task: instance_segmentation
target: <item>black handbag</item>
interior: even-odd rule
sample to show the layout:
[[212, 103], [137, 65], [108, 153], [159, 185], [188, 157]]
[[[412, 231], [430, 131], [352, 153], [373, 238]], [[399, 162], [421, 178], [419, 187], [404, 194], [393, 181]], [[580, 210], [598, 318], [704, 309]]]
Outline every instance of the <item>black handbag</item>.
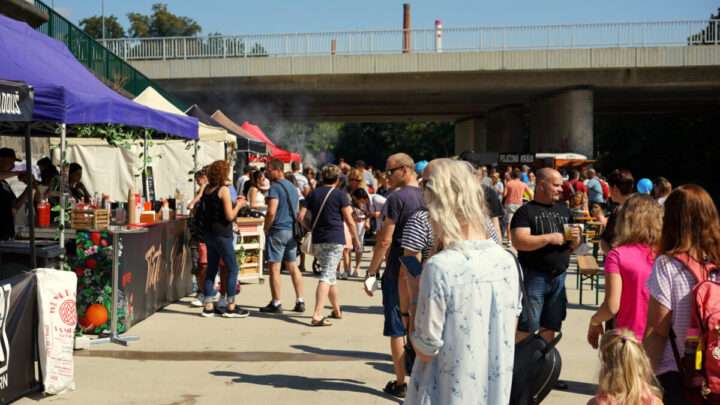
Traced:
[[[555, 386], [559, 379], [562, 366], [561, 356], [556, 347], [557, 343], [561, 340], [562, 334], [558, 333], [552, 341], [548, 342], [536, 331], [515, 345], [513, 376], [510, 401], [510, 405], [529, 405], [539, 404]], [[516, 257], [514, 256], [519, 274], [520, 289], [523, 295], [522, 300], [523, 312], [528, 311], [527, 293], [524, 286], [522, 269]], [[531, 316], [529, 311], [527, 316]]]
[[414, 365], [416, 357], [416, 353], [408, 337], [404, 344], [404, 364], [407, 376], [410, 376], [412, 372], [412, 369]]
[[290, 193], [286, 187], [279, 181], [280, 186], [285, 190], [286, 196], [289, 209], [293, 218], [293, 224], [292, 231], [294, 239], [299, 245], [305, 235], [306, 231], [302, 224], [298, 221], [297, 214], [293, 206], [292, 201], [290, 197]]

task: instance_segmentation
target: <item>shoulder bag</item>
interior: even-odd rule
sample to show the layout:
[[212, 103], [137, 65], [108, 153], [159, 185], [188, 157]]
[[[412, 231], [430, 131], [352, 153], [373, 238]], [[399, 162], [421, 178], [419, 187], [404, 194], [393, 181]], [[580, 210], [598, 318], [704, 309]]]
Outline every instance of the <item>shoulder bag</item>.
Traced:
[[322, 212], [328, 199], [335, 189], [332, 187], [325, 196], [316, 216], [315, 217], [310, 231], [306, 233], [301, 242], [300, 248], [303, 253], [310, 254], [312, 253], [312, 234]]
[[290, 193], [286, 187], [279, 181], [280, 186], [285, 190], [288, 206], [289, 211], [290, 211], [293, 223], [292, 228], [293, 237], [297, 243], [300, 243], [302, 239], [305, 234], [305, 230], [302, 225], [297, 218], [297, 213], [295, 210], [290, 197]]
[[[540, 404], [558, 382], [562, 365], [560, 354], [556, 347], [562, 336], [561, 332], [550, 342], [545, 341], [536, 330], [521, 341], [515, 344], [513, 375], [510, 403], [512, 405], [533, 405]], [[522, 268], [516, 256], [510, 253], [515, 260], [519, 277], [520, 289], [522, 296], [523, 313], [532, 316], [528, 310], [529, 304], [523, 278]]]

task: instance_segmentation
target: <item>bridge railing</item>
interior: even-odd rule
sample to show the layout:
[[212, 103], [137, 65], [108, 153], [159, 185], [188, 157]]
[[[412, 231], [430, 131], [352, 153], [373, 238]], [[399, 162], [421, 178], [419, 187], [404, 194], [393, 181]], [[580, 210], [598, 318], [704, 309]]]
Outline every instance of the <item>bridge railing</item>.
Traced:
[[677, 46], [720, 44], [720, 20], [698, 20], [628, 23], [607, 23], [529, 26], [483, 27], [408, 30], [410, 45], [407, 50], [403, 48], [403, 39], [406, 33], [402, 30], [390, 30], [244, 35], [192, 37], [147, 38], [127, 38], [106, 40], [105, 44], [111, 51], [127, 60], [254, 57], [281, 56], [383, 54], [410, 52], [424, 53], [439, 52], [520, 50]]

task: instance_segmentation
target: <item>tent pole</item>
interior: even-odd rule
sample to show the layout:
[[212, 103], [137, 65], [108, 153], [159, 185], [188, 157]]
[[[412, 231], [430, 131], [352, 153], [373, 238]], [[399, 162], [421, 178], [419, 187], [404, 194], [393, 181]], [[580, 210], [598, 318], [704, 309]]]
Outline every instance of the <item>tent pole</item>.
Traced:
[[31, 123], [27, 122], [25, 130], [25, 149], [26, 165], [27, 187], [31, 189], [27, 196], [27, 201], [26, 205], [27, 209], [28, 225], [30, 244], [30, 263], [31, 269], [37, 268], [37, 262], [35, 238], [35, 225], [33, 185], [34, 177], [32, 173], [31, 139]]
[[[65, 257], [65, 209], [67, 199], [65, 187], [66, 181], [66, 131], [67, 127], [65, 123], [60, 123], [60, 146], [61, 164], [60, 199], [59, 231], [59, 245], [62, 250], [61, 254], [63, 258]], [[63, 261], [62, 265], [64, 265], [64, 259]]]
[[148, 140], [148, 130], [144, 129], [143, 155], [143, 167], [144, 189], [144, 195], [143, 197], [146, 202], [149, 198], [149, 180], [147, 170], [148, 155], [149, 151]]
[[193, 174], [192, 178], [193, 178], [192, 182], [193, 186], [193, 195], [194, 197], [197, 192], [197, 183], [195, 180], [195, 173], [197, 173], [198, 169], [198, 151], [199, 141], [195, 139], [193, 149], [194, 147], [193, 160]]

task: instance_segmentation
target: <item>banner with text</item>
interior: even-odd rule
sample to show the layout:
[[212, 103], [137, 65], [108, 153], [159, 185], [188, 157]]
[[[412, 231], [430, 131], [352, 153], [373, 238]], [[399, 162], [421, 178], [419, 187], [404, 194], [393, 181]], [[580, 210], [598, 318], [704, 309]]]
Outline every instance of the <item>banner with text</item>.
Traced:
[[41, 391], [41, 385], [36, 375], [37, 339], [37, 324], [38, 320], [36, 292], [37, 288], [36, 279], [33, 273], [25, 273], [0, 281], [0, 403], [4, 404], [9, 403], [32, 392]]

